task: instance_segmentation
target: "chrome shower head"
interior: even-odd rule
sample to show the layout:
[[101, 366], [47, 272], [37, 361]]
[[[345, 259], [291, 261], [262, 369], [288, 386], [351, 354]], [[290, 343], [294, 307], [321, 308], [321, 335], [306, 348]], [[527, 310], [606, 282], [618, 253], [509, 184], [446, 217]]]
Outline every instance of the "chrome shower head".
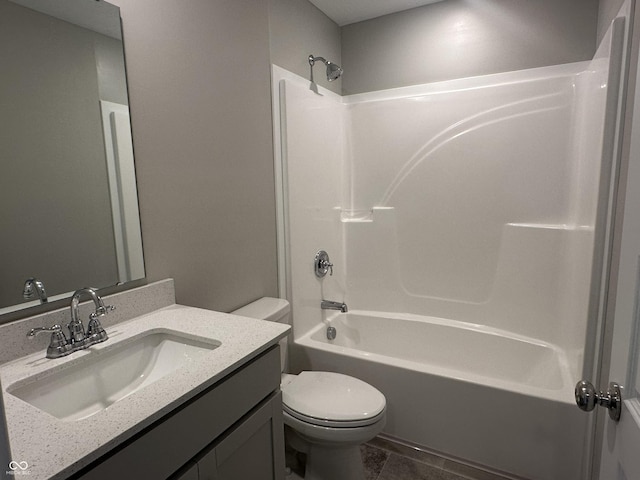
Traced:
[[[322, 57], [314, 57], [313, 55], [309, 55], [308, 59], [310, 66], [313, 67], [316, 61], [322, 61], [326, 66], [326, 77], [329, 82], [333, 81], [337, 79], [342, 75], [343, 71], [341, 67], [336, 64], [329, 61]], [[313, 71], [311, 67], [312, 73]]]
[[331, 62], [327, 61], [326, 65], [327, 69], [326, 73], [328, 81], [332, 81], [338, 79], [342, 74], [343, 73], [343, 69], [339, 66]]

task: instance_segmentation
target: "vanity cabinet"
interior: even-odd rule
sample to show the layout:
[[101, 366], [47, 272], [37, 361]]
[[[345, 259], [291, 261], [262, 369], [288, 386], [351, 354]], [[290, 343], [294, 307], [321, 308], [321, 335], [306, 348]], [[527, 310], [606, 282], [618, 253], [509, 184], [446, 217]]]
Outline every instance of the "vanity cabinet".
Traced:
[[126, 479], [217, 480], [284, 480], [284, 441], [280, 385], [280, 355], [278, 345], [228, 375], [210, 387], [90, 465], [72, 477], [84, 480]]

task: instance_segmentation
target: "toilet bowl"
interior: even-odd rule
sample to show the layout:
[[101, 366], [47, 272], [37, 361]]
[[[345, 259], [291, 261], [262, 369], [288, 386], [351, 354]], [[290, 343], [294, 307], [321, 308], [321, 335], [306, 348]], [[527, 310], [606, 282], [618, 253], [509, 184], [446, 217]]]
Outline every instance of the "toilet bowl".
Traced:
[[[305, 480], [364, 480], [364, 474], [359, 446], [379, 434], [384, 427], [386, 420], [386, 401], [384, 395], [374, 387], [357, 378], [333, 372], [304, 371], [297, 375], [283, 373], [281, 383], [286, 442], [295, 450], [306, 454]], [[231, 313], [244, 316], [286, 323], [290, 323], [290, 306], [286, 300], [264, 297]], [[281, 342], [281, 364], [284, 372], [287, 348], [286, 339]]]

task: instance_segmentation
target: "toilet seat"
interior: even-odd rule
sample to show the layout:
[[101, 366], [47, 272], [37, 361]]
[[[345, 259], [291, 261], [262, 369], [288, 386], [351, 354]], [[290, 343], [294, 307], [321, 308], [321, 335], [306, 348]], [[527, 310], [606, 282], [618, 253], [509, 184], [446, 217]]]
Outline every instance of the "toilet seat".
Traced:
[[288, 376], [281, 386], [283, 397], [283, 408], [285, 412], [301, 421], [320, 426], [338, 428], [351, 428], [372, 425], [385, 416], [386, 402], [384, 395], [374, 387], [356, 378], [333, 372], [302, 371], [298, 376]]
[[385, 416], [386, 411], [383, 411], [374, 417], [358, 420], [352, 420], [342, 421], [330, 420], [312, 417], [296, 411], [290, 408], [285, 404], [283, 402], [283, 411], [292, 417], [309, 424], [323, 427], [338, 428], [352, 428], [369, 426], [375, 423]]

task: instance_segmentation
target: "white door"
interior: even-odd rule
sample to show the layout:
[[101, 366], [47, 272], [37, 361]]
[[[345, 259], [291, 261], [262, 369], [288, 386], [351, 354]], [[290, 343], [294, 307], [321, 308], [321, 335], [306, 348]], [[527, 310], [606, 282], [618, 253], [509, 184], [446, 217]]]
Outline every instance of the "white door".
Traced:
[[[627, 104], [629, 108], [633, 108], [633, 119], [630, 126], [625, 129], [629, 144], [629, 159], [620, 247], [619, 263], [615, 301], [611, 352], [611, 362], [607, 379], [607, 372], [602, 372], [603, 383], [600, 387], [606, 391], [608, 382], [618, 382], [622, 387], [622, 410], [620, 420], [616, 422], [607, 416], [603, 435], [600, 480], [640, 480], [640, 370], [639, 355], [640, 345], [640, 152], [640, 82], [637, 81], [633, 105]], [[638, 25], [635, 26], [635, 35], [638, 35]]]

